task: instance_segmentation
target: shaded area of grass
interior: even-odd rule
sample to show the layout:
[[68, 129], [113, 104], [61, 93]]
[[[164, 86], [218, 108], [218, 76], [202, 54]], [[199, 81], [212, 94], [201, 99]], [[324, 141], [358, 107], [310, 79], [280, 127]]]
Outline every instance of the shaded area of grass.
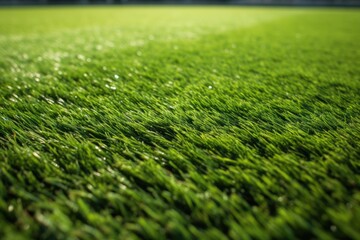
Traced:
[[325, 9], [189, 8], [133, 8], [50, 9], [2, 10], [0, 66], [0, 213], [0, 233], [4, 238], [69, 239], [110, 238], [133, 239], [307, 239], [312, 238], [333, 239], [358, 239], [360, 234], [356, 227], [360, 220], [359, 194], [360, 76], [359, 27], [360, 19], [358, 10]]

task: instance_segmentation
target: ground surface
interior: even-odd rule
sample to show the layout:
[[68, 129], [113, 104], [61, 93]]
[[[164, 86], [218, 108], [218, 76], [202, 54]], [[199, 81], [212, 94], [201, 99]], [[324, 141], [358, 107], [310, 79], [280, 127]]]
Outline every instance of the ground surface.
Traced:
[[360, 9], [317, 9], [194, 7], [128, 7], [98, 8], [54, 8], [0, 9], [0, 235], [5, 239], [135, 239], [139, 238], [156, 239], [360, 239], [360, 137]]

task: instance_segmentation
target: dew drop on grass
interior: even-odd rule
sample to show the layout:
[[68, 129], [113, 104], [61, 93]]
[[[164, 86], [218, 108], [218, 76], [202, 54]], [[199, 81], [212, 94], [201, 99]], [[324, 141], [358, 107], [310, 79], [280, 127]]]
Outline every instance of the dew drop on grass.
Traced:
[[59, 166], [55, 161], [56, 160], [50, 162], [50, 163], [57, 168], [61, 168]]
[[95, 149], [100, 152], [102, 151], [99, 146], [96, 146], [95, 144]]
[[40, 158], [40, 156], [38, 152], [33, 152], [32, 155], [37, 158]]
[[12, 212], [14, 210], [14, 206], [13, 205], [9, 205], [8, 208], [8, 212]]
[[58, 100], [58, 104], [62, 105], [66, 102], [61, 98], [59, 98]]
[[112, 90], [116, 90], [117, 89], [116, 86], [111, 86], [107, 84], [106, 83], [105, 87], [110, 88]]
[[49, 98], [47, 98], [43, 96], [44, 98], [47, 102], [47, 103], [52, 104], [56, 103], [53, 101], [55, 100], [53, 100]]
[[76, 56], [78, 57], [77, 58], [80, 60], [85, 60], [85, 56], [80, 54]]

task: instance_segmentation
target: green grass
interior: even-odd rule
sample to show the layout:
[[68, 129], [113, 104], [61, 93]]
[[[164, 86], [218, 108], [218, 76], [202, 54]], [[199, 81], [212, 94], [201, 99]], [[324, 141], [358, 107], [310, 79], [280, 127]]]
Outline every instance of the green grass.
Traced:
[[360, 239], [360, 9], [329, 9], [210, 7], [115, 7], [69, 8], [0, 8], [0, 238], [9, 239], [217, 239]]

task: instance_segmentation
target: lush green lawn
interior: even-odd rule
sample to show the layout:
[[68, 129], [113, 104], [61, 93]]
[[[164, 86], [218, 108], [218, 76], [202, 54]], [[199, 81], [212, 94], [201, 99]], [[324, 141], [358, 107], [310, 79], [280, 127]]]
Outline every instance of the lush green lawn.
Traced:
[[199, 239], [360, 239], [360, 9], [314, 9], [211, 7], [126, 7], [98, 8], [24, 8], [0, 9], [0, 235], [5, 239]]

